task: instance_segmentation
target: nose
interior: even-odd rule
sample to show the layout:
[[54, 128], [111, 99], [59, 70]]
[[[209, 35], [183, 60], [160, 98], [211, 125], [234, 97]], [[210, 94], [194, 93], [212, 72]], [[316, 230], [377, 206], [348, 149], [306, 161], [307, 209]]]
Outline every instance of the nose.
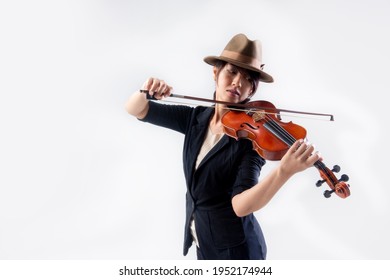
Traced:
[[233, 85], [237, 87], [241, 87], [242, 86], [241, 81], [241, 73], [237, 73], [234, 77], [232, 82], [232, 86]]

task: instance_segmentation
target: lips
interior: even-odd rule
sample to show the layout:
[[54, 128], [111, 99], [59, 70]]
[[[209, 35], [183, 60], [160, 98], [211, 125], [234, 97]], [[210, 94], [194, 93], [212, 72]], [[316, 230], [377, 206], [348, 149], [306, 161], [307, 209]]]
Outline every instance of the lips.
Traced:
[[240, 94], [237, 90], [232, 89], [228, 89], [230, 90], [227, 90], [230, 94], [234, 96], [238, 96], [239, 98]]

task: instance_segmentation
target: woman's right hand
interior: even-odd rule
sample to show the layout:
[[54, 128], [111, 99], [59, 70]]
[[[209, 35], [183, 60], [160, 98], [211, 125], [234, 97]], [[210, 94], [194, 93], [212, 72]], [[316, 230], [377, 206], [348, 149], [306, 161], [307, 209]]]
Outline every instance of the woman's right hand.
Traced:
[[159, 100], [160, 100], [171, 95], [172, 87], [167, 84], [164, 80], [156, 79], [158, 78], [153, 78], [151, 77], [144, 82], [142, 89], [145, 90], [149, 91], [149, 95]]
[[[149, 101], [146, 97], [145, 93], [138, 91], [133, 94], [127, 101], [125, 107], [126, 111], [130, 114], [142, 120], [147, 114], [149, 109]], [[170, 95], [173, 87], [168, 86], [164, 81], [156, 78], [148, 78], [144, 83], [141, 90], [146, 90], [150, 93], [148, 94], [159, 100]]]

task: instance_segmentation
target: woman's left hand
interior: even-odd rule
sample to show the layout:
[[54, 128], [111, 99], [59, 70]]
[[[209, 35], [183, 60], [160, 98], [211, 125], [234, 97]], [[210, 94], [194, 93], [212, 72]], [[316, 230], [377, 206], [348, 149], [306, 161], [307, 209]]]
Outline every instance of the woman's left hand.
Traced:
[[287, 174], [292, 175], [296, 173], [300, 172], [312, 166], [317, 161], [322, 159], [321, 155], [316, 151], [314, 151], [315, 147], [311, 144], [306, 143], [304, 140], [300, 139], [295, 142], [289, 149], [286, 153], [281, 160], [281, 171]]

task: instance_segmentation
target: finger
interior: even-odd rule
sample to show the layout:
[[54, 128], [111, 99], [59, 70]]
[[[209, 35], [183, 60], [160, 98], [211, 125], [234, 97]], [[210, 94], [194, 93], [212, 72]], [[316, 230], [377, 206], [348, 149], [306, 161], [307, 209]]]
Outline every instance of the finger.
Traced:
[[317, 151], [313, 153], [307, 158], [307, 161], [308, 165], [312, 165], [316, 162], [318, 161], [322, 161], [322, 157], [320, 153]]
[[164, 82], [158, 79], [154, 78], [153, 78], [152, 82], [149, 88], [149, 94], [153, 97], [157, 99], [161, 99], [161, 92], [159, 91], [161, 86]]
[[170, 86], [167, 87], [166, 96], [170, 96], [172, 94], [173, 88]]
[[152, 92], [151, 88], [155, 79], [151, 77], [147, 79], [144, 83], [142, 89], [148, 91], [148, 94], [153, 97], [153, 90]]
[[308, 158], [314, 151], [314, 147], [315, 146], [311, 145], [303, 144], [305, 145], [301, 145], [299, 149], [298, 148], [300, 156], [302, 156], [304, 158]]
[[163, 93], [162, 93], [164, 98], [167, 97], [169, 97], [171, 95], [172, 87], [167, 85], [166, 83], [165, 85], [165, 89], [164, 87]]
[[291, 146], [287, 153], [290, 154], [295, 153], [297, 150], [301, 145], [304, 142], [303, 139], [300, 139], [296, 141]]
[[297, 159], [301, 162], [307, 167], [314, 165], [316, 161], [322, 160], [322, 158], [319, 152], [317, 151], [315, 151], [315, 146], [313, 145], [308, 145], [306, 149], [302, 153], [298, 155]]
[[142, 89], [147, 90], [149, 90], [151, 85], [152, 85], [153, 81], [153, 77], [152, 79], [151, 77], [147, 79], [144, 83], [142, 87]]
[[158, 79], [156, 79], [154, 78], [152, 83], [149, 89], [151, 91], [154, 93], [157, 93], [158, 88], [160, 87], [160, 82], [162, 82]]
[[172, 87], [171, 87], [162, 80], [160, 80], [160, 84], [159, 87], [156, 92], [160, 97], [160, 98], [164, 98], [169, 96], [171, 95]]
[[164, 92], [163, 92], [165, 97], [169, 97], [170, 96], [172, 91], [172, 87], [166, 84], [166, 86], [164, 90]]
[[157, 91], [158, 94], [162, 97], [164, 97], [166, 90], [168, 86], [167, 85], [164, 81], [160, 81], [160, 85]]
[[157, 80], [153, 88], [153, 95], [156, 99], [161, 100], [163, 97], [164, 99], [164, 93], [166, 89], [167, 85], [166, 84], [163, 80], [158, 80], [158, 83]]

